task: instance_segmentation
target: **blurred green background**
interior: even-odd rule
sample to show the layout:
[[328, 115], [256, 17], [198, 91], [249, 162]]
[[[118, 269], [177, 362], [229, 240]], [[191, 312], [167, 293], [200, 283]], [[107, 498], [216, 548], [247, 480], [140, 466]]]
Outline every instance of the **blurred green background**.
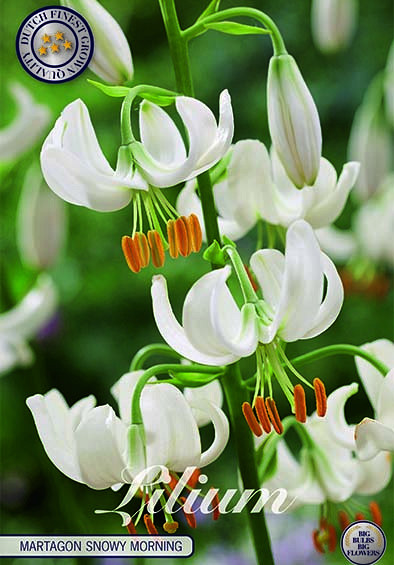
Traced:
[[[131, 207], [116, 213], [102, 214], [69, 205], [69, 237], [66, 253], [52, 273], [61, 291], [60, 326], [53, 338], [36, 343], [37, 361], [33, 368], [15, 371], [0, 380], [1, 533], [118, 533], [122, 531], [117, 516], [94, 516], [94, 508], [115, 508], [121, 496], [110, 491], [95, 492], [66, 478], [51, 465], [42, 448], [25, 401], [27, 396], [57, 387], [70, 404], [92, 392], [100, 403], [112, 402], [108, 388], [127, 370], [132, 355], [143, 345], [160, 339], [152, 318], [149, 288], [153, 267], [134, 276], [126, 267], [120, 246], [120, 238], [131, 231]], [[318, 105], [322, 124], [325, 156], [340, 170], [346, 159], [347, 142], [354, 113], [370, 81], [385, 64], [392, 37], [393, 5], [392, 0], [360, 1], [360, 16], [354, 40], [344, 53], [328, 57], [316, 50], [311, 37], [309, 0], [260, 0], [247, 4], [265, 10], [277, 23], [285, 39], [289, 51], [296, 59]], [[266, 110], [265, 84], [271, 45], [265, 36], [230, 37], [210, 31], [190, 45], [196, 95], [217, 113], [218, 95], [226, 87], [231, 93], [235, 118], [235, 139], [258, 138], [269, 144]], [[10, 81], [19, 81], [31, 90], [36, 100], [49, 106], [53, 113], [53, 122], [66, 104], [79, 97], [87, 104], [101, 145], [110, 162], [114, 165], [119, 141], [119, 99], [108, 98], [85, 81], [94, 76], [88, 71], [74, 81], [58, 85], [50, 85], [34, 80], [19, 66], [14, 47], [18, 26], [28, 13], [42, 6], [41, 1], [2, 2], [1, 24], [2, 127], [13, 118], [14, 106], [6, 87]], [[130, 42], [135, 66], [135, 82], [174, 88], [174, 77], [157, 1], [151, 0], [103, 0], [103, 4], [121, 24]], [[288, 347], [289, 358], [330, 343], [361, 344], [382, 337], [392, 338], [393, 289], [381, 299], [358, 295], [347, 297], [341, 315], [331, 329], [313, 341], [299, 342]], [[38, 157], [39, 147], [17, 162], [1, 167], [2, 238], [0, 243], [4, 278], [14, 301], [18, 300], [34, 282], [35, 274], [22, 267], [15, 243], [15, 214], [25, 172], [32, 159]], [[214, 524], [207, 520], [194, 532], [197, 563], [209, 563], [208, 552], [213, 563], [220, 563], [221, 545], [226, 547], [227, 563], [253, 563], [244, 516], [227, 515]], [[179, 313], [185, 294], [191, 285], [209, 266], [195, 255], [186, 259], [168, 260], [162, 272], [167, 278], [174, 308]], [[329, 392], [357, 379], [352, 358], [336, 357], [305, 367], [304, 374], [309, 378], [317, 376], [323, 379]], [[237, 481], [233, 446], [230, 442], [223, 456], [208, 471], [211, 483], [223, 488], [234, 487]], [[393, 491], [391, 487], [376, 497], [382, 506], [389, 548], [381, 563], [393, 563]], [[192, 23], [205, 6], [201, 0], [178, 1], [180, 19], [184, 27]], [[348, 417], [353, 422], [373, 413], [362, 391], [348, 402]], [[307, 521], [305, 537], [317, 525], [318, 508], [309, 508], [298, 513], [298, 522], [288, 522], [287, 531]], [[315, 554], [296, 563], [345, 563], [338, 550], [335, 555], [322, 559]], [[256, 236], [252, 233], [239, 244], [246, 259], [253, 250]], [[348, 226], [352, 207], [350, 202], [338, 225]], [[223, 1], [223, 7], [236, 6], [235, 2]], [[283, 527], [274, 520], [274, 529], [281, 532]], [[252, 365], [245, 362], [245, 371], [252, 371]], [[166, 193], [174, 202], [174, 190]], [[278, 533], [281, 544], [287, 535]], [[182, 526], [179, 533], [191, 533]], [[245, 558], [232, 549], [244, 551]], [[282, 413], [289, 407], [283, 402]]]

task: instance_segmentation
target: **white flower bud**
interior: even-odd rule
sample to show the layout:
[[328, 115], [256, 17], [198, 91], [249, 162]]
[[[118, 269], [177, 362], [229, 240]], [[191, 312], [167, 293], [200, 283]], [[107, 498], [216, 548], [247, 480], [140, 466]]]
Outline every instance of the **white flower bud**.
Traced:
[[50, 190], [42, 177], [38, 164], [34, 164], [27, 173], [21, 195], [19, 205], [17, 223], [17, 239], [20, 254], [23, 262], [30, 267], [40, 270], [45, 269], [54, 264], [63, 247], [66, 234], [66, 214], [64, 202]]
[[133, 75], [133, 67], [132, 58], [128, 42], [121, 28], [117, 22], [108, 11], [103, 8], [100, 3], [95, 0], [61, 0], [61, 5], [74, 9], [86, 18], [92, 30], [94, 38], [94, 53], [90, 63], [89, 67], [98, 77], [107, 82], [113, 84], [121, 84], [132, 79]]
[[272, 57], [269, 66], [267, 90], [268, 106], [268, 119], [271, 138], [276, 151], [289, 177], [298, 188], [308, 185], [313, 186], [319, 171], [322, 143], [320, 123], [316, 105], [293, 57], [287, 54]]
[[313, 0], [311, 17], [312, 19], [312, 33], [317, 46], [323, 53], [334, 53], [343, 49], [348, 45], [354, 33], [357, 16], [358, 8], [356, 0]]

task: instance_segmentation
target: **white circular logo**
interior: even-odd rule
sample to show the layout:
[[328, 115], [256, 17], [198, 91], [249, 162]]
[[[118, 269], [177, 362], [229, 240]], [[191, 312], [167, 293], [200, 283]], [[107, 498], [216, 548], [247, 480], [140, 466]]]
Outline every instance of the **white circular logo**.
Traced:
[[341, 539], [341, 548], [344, 555], [349, 562], [358, 565], [369, 565], [377, 562], [383, 555], [386, 549], [386, 538], [382, 529], [376, 524], [372, 522], [363, 520], [352, 523], [344, 530]]
[[71, 80], [80, 75], [88, 65], [93, 54], [94, 46], [93, 34], [87, 21], [77, 12], [70, 8], [55, 6], [48, 6], [39, 9], [27, 16], [20, 26], [16, 37], [16, 49], [19, 60], [24, 69], [37, 80], [49, 83], [59, 83]]

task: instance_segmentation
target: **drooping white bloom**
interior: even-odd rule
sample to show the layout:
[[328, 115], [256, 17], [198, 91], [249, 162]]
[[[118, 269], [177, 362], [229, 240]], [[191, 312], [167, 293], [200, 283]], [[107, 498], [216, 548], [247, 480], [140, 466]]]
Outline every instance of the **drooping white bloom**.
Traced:
[[151, 184], [158, 187], [169, 187], [190, 179], [207, 170], [219, 161], [227, 152], [231, 144], [234, 128], [233, 116], [230, 95], [226, 89], [220, 94], [219, 107], [220, 116], [218, 125], [212, 111], [200, 101], [191, 97], [181, 96], [176, 98], [175, 105], [185, 127], [188, 141], [188, 153], [180, 132], [172, 119], [162, 108], [144, 99], [140, 107], [139, 118], [141, 142], [136, 141], [130, 146], [137, 165], [144, 177]]
[[43, 179], [38, 164], [34, 163], [27, 172], [24, 182], [18, 208], [17, 227], [17, 239], [20, 254], [23, 262], [30, 267], [40, 270], [48, 268], [55, 263], [63, 247], [66, 235], [66, 212], [64, 204], [48, 187]]
[[37, 104], [27, 88], [17, 83], [13, 83], [9, 88], [14, 98], [16, 106], [16, 110], [15, 117], [11, 123], [0, 130], [0, 161], [4, 162], [10, 160], [19, 158], [24, 153], [34, 146], [44, 133], [50, 119], [50, 111], [45, 105]]
[[70, 408], [56, 389], [44, 395], [37, 394], [27, 399], [27, 404], [31, 411], [41, 440], [48, 456], [58, 469], [72, 479], [98, 490], [133, 482], [133, 474], [152, 466], [162, 465], [175, 472], [183, 472], [187, 466], [203, 467], [215, 460], [226, 446], [229, 434], [228, 420], [220, 407], [206, 399], [202, 401], [194, 398], [192, 406], [207, 414], [215, 429], [215, 437], [210, 447], [203, 453], [197, 424], [191, 407], [181, 392], [175, 387], [167, 383], [148, 384], [144, 387], [140, 401], [146, 442], [145, 446], [146, 454], [145, 461], [130, 461], [130, 447], [128, 441], [128, 431], [130, 424], [131, 402], [134, 389], [144, 371], [138, 371], [127, 373], [111, 388], [119, 406], [119, 418], [109, 405], [95, 407], [95, 399], [91, 396], [83, 399]]
[[383, 106], [383, 77], [379, 74], [369, 87], [362, 103], [355, 115], [350, 135], [348, 153], [350, 159], [361, 162], [360, 172], [355, 187], [354, 194], [361, 201], [368, 200], [379, 188], [390, 172], [391, 168], [393, 148], [390, 129], [387, 123]]
[[199, 428], [206, 425], [211, 422], [207, 414], [197, 408], [192, 408], [195, 401], [204, 401], [208, 400], [217, 406], [221, 407], [223, 402], [223, 393], [219, 380], [214, 380], [208, 384], [198, 387], [184, 389], [184, 396], [191, 406]]
[[28, 365], [33, 360], [33, 354], [29, 347], [27, 342], [34, 337], [37, 333], [51, 318], [55, 312], [57, 304], [57, 291], [51, 278], [47, 275], [40, 275], [34, 288], [27, 293], [20, 303], [8, 311], [0, 314], [0, 375], [19, 365]]
[[325, 53], [334, 53], [344, 49], [349, 43], [354, 33], [358, 9], [358, 5], [356, 0], [313, 0], [311, 16], [312, 20], [312, 31], [314, 40], [319, 49]]
[[92, 30], [94, 38], [94, 53], [89, 65], [89, 67], [98, 77], [107, 82], [113, 84], [121, 84], [132, 79], [133, 75], [133, 63], [130, 48], [127, 40], [119, 24], [107, 10], [96, 0], [61, 0], [61, 4], [75, 10], [85, 17], [89, 24]]
[[61, 198], [73, 204], [99, 211], [113, 211], [123, 208], [130, 202], [132, 195], [131, 189], [148, 190], [146, 183], [133, 171], [132, 164], [126, 164], [122, 150], [119, 151], [118, 163], [116, 171], [111, 168], [98, 143], [86, 105], [79, 99], [66, 106], [51, 132], [46, 139], [41, 151], [41, 166], [44, 177], [49, 187]]
[[[360, 164], [354, 162], [346, 163], [339, 178], [333, 166], [325, 159], [321, 157], [319, 173], [313, 186], [306, 186], [300, 190], [289, 179], [274, 149], [269, 153], [262, 142], [255, 140], [244, 140], [235, 144], [231, 151], [230, 161], [225, 175], [214, 187], [214, 196], [219, 215], [219, 227], [221, 232], [234, 240], [241, 238], [253, 228], [259, 217], [273, 224], [287, 227], [296, 220], [304, 219], [315, 229], [331, 224], [341, 213], [347, 200], [348, 195], [356, 180]], [[202, 224], [202, 209], [200, 201], [196, 193], [197, 185], [196, 181], [189, 181], [180, 193], [177, 202], [177, 210], [184, 215], [195, 213]]]
[[394, 343], [383, 338], [374, 342], [366, 344], [362, 347], [388, 366], [390, 370], [385, 377], [367, 361], [356, 357], [356, 363], [359, 375], [375, 413], [375, 419], [365, 418], [356, 426], [355, 437], [359, 459], [369, 460], [382, 451], [394, 451], [394, 413], [393, 409], [394, 403]]
[[364, 462], [355, 457], [354, 426], [347, 424], [344, 414], [345, 401], [358, 390], [358, 385], [354, 383], [337, 389], [327, 398], [327, 411], [325, 419], [319, 418], [316, 413], [312, 414], [303, 425], [303, 432], [308, 434], [310, 441], [302, 448], [299, 458], [294, 456], [284, 439], [279, 442], [277, 452], [277, 466], [274, 475], [262, 485], [271, 491], [276, 488], [285, 488], [288, 493], [288, 502], [294, 501], [290, 508], [294, 509], [299, 506], [307, 504], [321, 504], [327, 501], [338, 503], [346, 501], [354, 494], [372, 495], [385, 488], [391, 477], [391, 464], [386, 454], [378, 455], [373, 461], [373, 465], [368, 462]]
[[319, 171], [322, 145], [322, 137], [319, 117], [314, 101], [294, 59], [289, 54], [271, 57], [269, 66], [267, 88], [268, 116], [269, 128], [273, 144], [280, 159], [289, 177], [298, 188], [314, 184]]
[[363, 204], [356, 213], [353, 222], [353, 229], [359, 248], [361, 254], [370, 259], [375, 263], [382, 263], [390, 266], [394, 266], [394, 253], [393, 249], [394, 233], [394, 174], [390, 174], [385, 180], [378, 193], [372, 198]]
[[[332, 324], [338, 315], [343, 301], [343, 288], [335, 267], [329, 258], [321, 252], [311, 227], [301, 219], [291, 225], [287, 233], [285, 256], [278, 250], [266, 249], [258, 251], [251, 257], [251, 265], [261, 289], [263, 301], [255, 294], [255, 302], [248, 301], [239, 309], [226, 283], [232, 269], [228, 266], [202, 276], [192, 287], [186, 297], [183, 308], [183, 326], [176, 320], [169, 301], [166, 281], [163, 276], [154, 276], [152, 287], [153, 311], [157, 326], [164, 340], [181, 355], [196, 362], [213, 365], [227, 364], [252, 354], [260, 343], [269, 344], [278, 336], [288, 342], [310, 338], [320, 334]], [[327, 278], [327, 289], [323, 299], [324, 278]]]

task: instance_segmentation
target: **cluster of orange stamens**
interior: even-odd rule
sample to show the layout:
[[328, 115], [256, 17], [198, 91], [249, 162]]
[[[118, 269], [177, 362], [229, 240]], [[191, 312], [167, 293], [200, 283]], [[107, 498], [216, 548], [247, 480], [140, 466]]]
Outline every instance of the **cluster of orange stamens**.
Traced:
[[[283, 433], [283, 425], [275, 402], [272, 397], [263, 398], [262, 396], [257, 396], [254, 403], [254, 407], [257, 417], [252, 407], [249, 402], [243, 402], [242, 409], [246, 422], [255, 436], [260, 437], [263, 432], [270, 433], [272, 427], [278, 435]], [[294, 388], [294, 395], [295, 417], [301, 423], [305, 423], [307, 418], [307, 414], [305, 394], [304, 388], [299, 383]], [[324, 383], [316, 377], [313, 382], [316, 402], [316, 409], [318, 416], [324, 417], [327, 409], [327, 398]]]
[[[319, 525], [319, 529], [314, 530], [312, 536], [314, 547], [319, 553], [323, 553], [327, 550], [330, 552], [334, 552], [337, 544], [337, 534], [334, 525], [329, 523], [326, 518], [322, 518]], [[382, 525], [382, 514], [379, 506], [376, 501], [372, 501], [369, 505], [370, 514], [373, 522], [380, 526]], [[344, 510], [340, 510], [337, 517], [340, 530], [343, 531], [352, 523], [347, 512]], [[366, 519], [364, 514], [361, 511], [354, 514], [354, 521], [361, 521]]]
[[[181, 509], [188, 525], [194, 529], [197, 527], [197, 520], [193, 509], [186, 496], [181, 496], [176, 499], [181, 506]], [[146, 530], [151, 535], [158, 535], [158, 531], [155, 525], [151, 514], [147, 513], [143, 517]], [[163, 525], [163, 529], [166, 533], [171, 534], [175, 533], [178, 529], [179, 525], [177, 521], [172, 520], [172, 517], [167, 515], [167, 520]], [[195, 489], [200, 476], [200, 470], [196, 468], [184, 487], [190, 490]], [[219, 505], [220, 501], [215, 488], [215, 493], [212, 498], [212, 516], [213, 520], [217, 520], [220, 515]], [[178, 484], [178, 480], [174, 475], [170, 474], [170, 482], [166, 484], [167, 496], [169, 497]], [[137, 531], [134, 523], [130, 520], [126, 527], [130, 535], [137, 535]], [[141, 496], [145, 501], [146, 506], [149, 502], [150, 498], [148, 494], [144, 494], [141, 490]]]
[[[132, 272], [137, 273], [143, 268], [147, 267], [152, 259], [153, 265], [157, 268], [163, 267], [165, 260], [165, 244], [160, 233], [156, 230], [149, 230], [147, 236], [142, 232], [136, 232], [133, 237], [127, 236], [122, 236], [122, 249], [128, 266]], [[188, 216], [182, 216], [174, 220], [170, 219], [167, 223], [168, 251], [171, 257], [176, 258], [180, 255], [184, 257], [188, 256], [193, 252], [199, 252], [202, 244], [202, 234], [199, 221], [195, 213]]]

